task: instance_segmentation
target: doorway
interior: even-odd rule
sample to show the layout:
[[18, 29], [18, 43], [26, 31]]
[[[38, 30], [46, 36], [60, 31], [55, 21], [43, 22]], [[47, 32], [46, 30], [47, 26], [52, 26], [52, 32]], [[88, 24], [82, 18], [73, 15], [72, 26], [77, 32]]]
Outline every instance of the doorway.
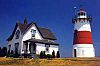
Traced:
[[30, 54], [36, 54], [36, 45], [33, 41], [30, 45]]
[[76, 51], [76, 49], [74, 49], [74, 57], [76, 57], [77, 56]]

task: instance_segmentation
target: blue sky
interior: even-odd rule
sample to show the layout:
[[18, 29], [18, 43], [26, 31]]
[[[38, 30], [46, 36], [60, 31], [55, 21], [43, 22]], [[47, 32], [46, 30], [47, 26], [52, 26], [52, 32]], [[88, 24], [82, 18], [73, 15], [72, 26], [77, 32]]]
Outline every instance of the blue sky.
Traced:
[[96, 56], [100, 56], [100, 25], [100, 0], [0, 0], [0, 46], [6, 46], [6, 40], [13, 30], [15, 25], [17, 21], [23, 22], [24, 18], [27, 17], [29, 22], [33, 21], [37, 23], [38, 26], [45, 27], [51, 29], [54, 34], [57, 38], [58, 39], [57, 42], [58, 43], [60, 44], [60, 52], [62, 57], [70, 57], [72, 56], [73, 36], [73, 29], [72, 18], [74, 15], [75, 10], [74, 9], [73, 7], [76, 6], [78, 11], [79, 7], [80, 8], [81, 4], [83, 8], [87, 11], [90, 16], [92, 16], [92, 32], [94, 44], [94, 46], [96, 50]]

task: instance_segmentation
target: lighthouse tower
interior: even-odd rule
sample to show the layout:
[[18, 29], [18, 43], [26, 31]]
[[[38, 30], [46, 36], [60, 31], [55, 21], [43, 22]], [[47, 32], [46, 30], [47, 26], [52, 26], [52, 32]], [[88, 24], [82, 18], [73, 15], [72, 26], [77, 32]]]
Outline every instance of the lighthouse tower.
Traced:
[[91, 18], [89, 17], [88, 16], [86, 12], [87, 11], [85, 11], [81, 9], [76, 13], [75, 18], [74, 16], [72, 23], [73, 21], [74, 27], [74, 34], [73, 47], [73, 57], [95, 57], [95, 50], [94, 50], [92, 38], [91, 27], [90, 22], [91, 24]]

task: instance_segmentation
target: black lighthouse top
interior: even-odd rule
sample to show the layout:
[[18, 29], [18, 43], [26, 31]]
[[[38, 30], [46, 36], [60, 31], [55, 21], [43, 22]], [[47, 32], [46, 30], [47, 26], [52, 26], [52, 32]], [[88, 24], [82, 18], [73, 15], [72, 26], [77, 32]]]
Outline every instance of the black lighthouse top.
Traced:
[[82, 20], [85, 22], [86, 21], [92, 22], [91, 21], [91, 20], [90, 16], [88, 16], [86, 11], [82, 9], [81, 9], [78, 11], [77, 12], [72, 20], [72, 23], [79, 22]]

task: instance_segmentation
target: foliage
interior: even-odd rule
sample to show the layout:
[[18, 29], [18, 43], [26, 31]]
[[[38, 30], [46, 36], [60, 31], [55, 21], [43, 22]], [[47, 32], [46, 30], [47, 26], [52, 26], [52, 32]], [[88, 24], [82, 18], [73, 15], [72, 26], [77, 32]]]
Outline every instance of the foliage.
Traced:
[[53, 50], [52, 54], [52, 58], [55, 58], [55, 51]]
[[46, 55], [44, 50], [43, 53], [43, 58], [46, 58]]
[[40, 54], [40, 58], [43, 58], [43, 52], [41, 50]]
[[14, 53], [12, 49], [10, 53], [9, 49], [8, 52], [7, 56], [10, 57], [14, 57]]
[[4, 47], [0, 50], [0, 57], [3, 57], [7, 55], [7, 49], [8, 48]]
[[60, 54], [58, 50], [56, 56], [58, 58], [60, 58]]
[[52, 55], [51, 54], [47, 54], [46, 57], [47, 58], [52, 58]]
[[40, 53], [40, 58], [45, 58], [45, 53], [46, 52], [42, 51]]

